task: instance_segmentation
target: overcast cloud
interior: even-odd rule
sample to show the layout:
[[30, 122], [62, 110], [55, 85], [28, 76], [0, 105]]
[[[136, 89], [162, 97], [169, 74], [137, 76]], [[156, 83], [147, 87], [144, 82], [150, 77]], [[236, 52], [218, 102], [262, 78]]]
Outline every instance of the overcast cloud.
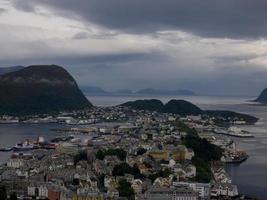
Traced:
[[0, 66], [40, 64], [59, 64], [68, 69], [75, 77], [80, 85], [100, 86], [108, 90], [115, 90], [124, 88], [137, 89], [151, 87], [162, 89], [174, 89], [181, 88], [190, 89], [201, 94], [218, 94], [257, 95], [267, 84], [267, 20], [267, 1], [263, 0], [171, 0], [110, 0], [106, 1], [94, 0], [2, 0], [0, 4], [0, 45]]

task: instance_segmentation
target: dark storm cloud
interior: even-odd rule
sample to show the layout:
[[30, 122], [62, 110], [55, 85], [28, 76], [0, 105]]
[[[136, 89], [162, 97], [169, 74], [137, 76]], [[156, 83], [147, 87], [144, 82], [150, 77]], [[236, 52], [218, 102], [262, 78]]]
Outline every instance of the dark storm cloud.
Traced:
[[12, 0], [13, 3], [17, 9], [22, 10], [26, 12], [33, 12], [35, 11], [35, 7], [34, 4], [32, 4], [31, 0], [22, 0], [24, 1], [18, 0]]
[[27, 11], [32, 10], [34, 6], [41, 4], [50, 7], [55, 11], [66, 16], [79, 17], [83, 18], [85, 21], [89, 21], [109, 28], [137, 32], [151, 32], [167, 28], [177, 29], [192, 32], [195, 34], [208, 37], [227, 37], [234, 38], [245, 37], [249, 38], [254, 37], [267, 37], [267, 0], [109, 0], [105, 1], [95, 0], [41, 0], [43, 1], [30, 0], [20, 1], [16, 0], [14, 5], [19, 8]]
[[[112, 55], [98, 55], [94, 56], [90, 55], [86, 56], [86, 55], [82, 56], [72, 55], [59, 56], [50, 57], [52, 56], [46, 57], [47, 56], [31, 58], [7, 60], [4, 59], [0, 60], [0, 67], [6, 67], [4, 66], [14, 65], [14, 63], [19, 63], [24, 65], [41, 64], [49, 64], [70, 65], [76, 65], [83, 64], [90, 68], [91, 65], [94, 69], [96, 65], [97, 66], [105, 66], [105, 63], [113, 64], [120, 63], [127, 63], [136, 60], [155, 60], [163, 58], [164, 57], [160, 55], [147, 53], [148, 54], [140, 53], [124, 53], [126, 54]], [[101, 71], [103, 69], [97, 68]]]

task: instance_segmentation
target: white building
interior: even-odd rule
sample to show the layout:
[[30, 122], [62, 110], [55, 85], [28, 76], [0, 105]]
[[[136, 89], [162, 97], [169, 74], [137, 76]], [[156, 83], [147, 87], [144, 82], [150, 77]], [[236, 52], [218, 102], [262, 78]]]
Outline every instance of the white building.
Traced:
[[12, 158], [8, 160], [7, 163], [7, 167], [14, 168], [19, 168], [23, 166], [24, 166], [25, 163], [23, 159], [16, 158]]

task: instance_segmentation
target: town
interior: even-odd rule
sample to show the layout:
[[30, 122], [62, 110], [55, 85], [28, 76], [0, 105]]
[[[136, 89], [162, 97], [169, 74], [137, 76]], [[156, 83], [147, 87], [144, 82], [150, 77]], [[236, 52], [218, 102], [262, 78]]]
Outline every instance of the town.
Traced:
[[11, 199], [87, 200], [92, 199], [129, 199], [152, 200], [242, 199], [249, 199], [238, 192], [237, 186], [233, 184], [230, 176], [226, 173], [225, 165], [244, 162], [248, 157], [247, 153], [239, 149], [232, 136], [243, 137], [251, 137], [250, 133], [242, 133], [241, 129], [234, 126], [247, 123], [241, 119], [234, 119], [229, 131], [238, 130], [238, 134], [225, 134], [217, 130], [228, 129], [220, 127], [216, 124], [216, 118], [199, 115], [195, 116], [180, 116], [176, 114], [160, 113], [152, 111], [138, 110], [121, 106], [113, 107], [96, 107], [86, 110], [68, 113], [61, 113], [56, 116], [35, 116], [18, 118], [7, 116], [2, 116], [1, 123], [58, 123], [65, 124], [64, 128], [55, 129], [54, 132], [61, 136], [48, 141], [44, 135], [37, 138], [30, 138], [25, 141], [20, 141], [12, 147], [1, 147], [1, 151], [5, 151], [10, 154], [10, 158], [0, 167], [0, 195], [7, 196]]

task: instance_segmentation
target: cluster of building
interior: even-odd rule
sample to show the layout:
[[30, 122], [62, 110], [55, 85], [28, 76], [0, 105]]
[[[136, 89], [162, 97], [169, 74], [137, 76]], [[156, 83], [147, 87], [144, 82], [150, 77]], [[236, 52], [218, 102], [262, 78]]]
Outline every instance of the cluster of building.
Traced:
[[[195, 155], [194, 151], [183, 144], [182, 139], [187, 133], [180, 130], [176, 122], [181, 120], [190, 127], [198, 130], [200, 136], [217, 145], [227, 149], [232, 148], [233, 141], [229, 141], [226, 137], [219, 137], [208, 131], [211, 126], [215, 126], [210, 119], [203, 120], [198, 117], [189, 116], [181, 119], [178, 115], [136, 110], [120, 107], [112, 108], [96, 108], [92, 111], [85, 111], [87, 118], [99, 123], [88, 126], [75, 126], [71, 128], [56, 130], [64, 135], [48, 142], [42, 139], [42, 143], [47, 143], [54, 148], [35, 148], [20, 152], [13, 152], [8, 160], [0, 169], [0, 183], [4, 184], [9, 194], [15, 192], [19, 198], [24, 199], [76, 200], [103, 199], [119, 199], [162, 200], [193, 200], [218, 198], [223, 196], [230, 199], [238, 196], [237, 187], [231, 184], [231, 180], [225, 172], [224, 168], [212, 166], [211, 170], [213, 175], [212, 181], [208, 183], [201, 183], [196, 180], [197, 168], [192, 161]], [[57, 122], [61, 120], [72, 124], [71, 120], [77, 119], [78, 113], [72, 113], [70, 117], [66, 114], [56, 117]]]

